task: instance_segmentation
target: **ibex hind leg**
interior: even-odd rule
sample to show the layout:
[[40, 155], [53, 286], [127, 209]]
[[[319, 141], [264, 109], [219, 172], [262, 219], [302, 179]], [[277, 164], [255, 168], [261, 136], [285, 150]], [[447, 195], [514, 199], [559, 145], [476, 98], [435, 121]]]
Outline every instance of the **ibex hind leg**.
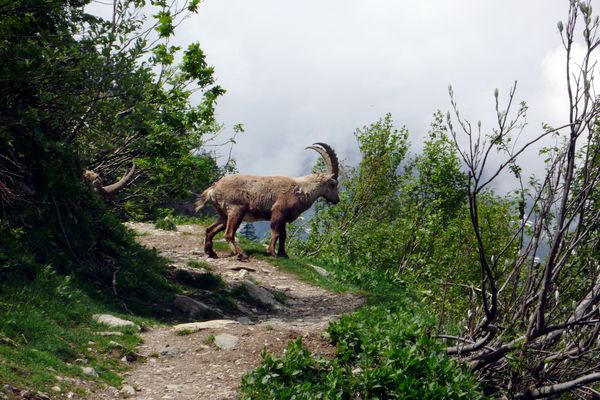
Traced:
[[225, 228], [226, 219], [221, 217], [218, 221], [209, 226], [206, 230], [204, 245], [204, 250], [205, 254], [207, 254], [209, 258], [218, 258], [217, 254], [213, 249], [212, 241], [215, 235], [224, 230]]
[[228, 243], [231, 250], [236, 255], [239, 260], [246, 260], [250, 257], [243, 251], [239, 245], [235, 240], [235, 234], [240, 225], [243, 220], [244, 216], [244, 212], [240, 210], [234, 210], [228, 214], [225, 234], [225, 238]]

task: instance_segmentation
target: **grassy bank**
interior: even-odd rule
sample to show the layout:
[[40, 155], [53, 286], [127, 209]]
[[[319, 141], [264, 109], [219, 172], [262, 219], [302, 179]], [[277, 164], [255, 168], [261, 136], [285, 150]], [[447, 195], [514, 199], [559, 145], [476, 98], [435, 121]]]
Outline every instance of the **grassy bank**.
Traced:
[[[140, 341], [137, 331], [131, 328], [110, 329], [118, 334], [104, 337], [101, 333], [109, 329], [93, 321], [92, 314], [109, 313], [132, 320], [142, 325], [150, 324], [151, 320], [118, 313], [119, 306], [108, 297], [99, 293], [95, 296], [91, 295], [92, 291], [67, 276], [56, 274], [52, 268], [48, 267], [38, 273], [29, 284], [21, 286], [11, 285], [7, 282], [0, 283], [0, 386], [7, 384], [18, 388], [49, 393], [66, 393], [72, 391], [81, 395], [97, 381], [117, 386], [121, 383], [120, 373], [126, 369], [126, 364], [119, 360], [123, 357], [132, 354]], [[84, 374], [83, 367], [92, 367], [99, 376]]]

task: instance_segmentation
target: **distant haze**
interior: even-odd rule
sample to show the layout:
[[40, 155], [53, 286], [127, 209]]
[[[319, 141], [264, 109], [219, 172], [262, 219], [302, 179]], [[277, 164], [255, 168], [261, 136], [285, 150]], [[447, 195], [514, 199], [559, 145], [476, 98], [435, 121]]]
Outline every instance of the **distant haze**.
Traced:
[[550, 0], [389, 1], [319, 0], [290, 1], [272, 0], [207, 0], [200, 4], [199, 14], [188, 19], [176, 32], [174, 43], [184, 45], [198, 41], [207, 55], [208, 62], [215, 67], [217, 80], [227, 91], [217, 106], [218, 120], [224, 124], [224, 136], [230, 135], [234, 124], [243, 123], [246, 132], [238, 136], [233, 152], [240, 172], [256, 174], [306, 174], [318, 154], [303, 149], [315, 141], [323, 141], [332, 145], [341, 157], [355, 163], [357, 154], [353, 131], [391, 112], [397, 125], [410, 130], [413, 153], [418, 150], [436, 109], [447, 111], [450, 107], [447, 87], [452, 83], [462, 115], [491, 129], [495, 114], [493, 91], [498, 88], [502, 98], [516, 79], [518, 83], [517, 100], [525, 100], [529, 105], [527, 136], [539, 133], [542, 122], [556, 124], [564, 122], [564, 57], [556, 23], [567, 15], [568, 1]]

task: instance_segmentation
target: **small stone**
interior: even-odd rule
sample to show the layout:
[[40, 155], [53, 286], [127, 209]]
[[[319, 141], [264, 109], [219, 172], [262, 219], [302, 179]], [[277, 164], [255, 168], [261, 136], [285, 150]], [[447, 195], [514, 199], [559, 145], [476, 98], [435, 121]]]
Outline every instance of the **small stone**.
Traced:
[[237, 273], [233, 275], [233, 279], [237, 280], [241, 280], [245, 279], [248, 275], [248, 271], [247, 271], [243, 269]]
[[99, 377], [99, 375], [96, 370], [92, 367], [82, 367], [82, 372], [87, 375], [95, 377]]
[[326, 277], [330, 275], [329, 271], [321, 267], [314, 265], [309, 264], [310, 267], [316, 272], [320, 275]]
[[51, 389], [53, 392], [60, 393], [62, 391], [60, 387], [58, 386], [55, 386], [51, 387]]
[[180, 393], [184, 390], [183, 389], [182, 385], [172, 384], [168, 384], [164, 387], [169, 391], [179, 393]]
[[239, 338], [233, 335], [231, 335], [226, 333], [222, 333], [218, 335], [217, 335], [214, 340], [215, 345], [220, 348], [226, 350], [230, 350], [234, 349], [237, 344], [239, 340]]
[[173, 357], [178, 356], [186, 352], [185, 351], [185, 350], [180, 349], [180, 348], [165, 346], [165, 348], [158, 353], [162, 356], [168, 356]]
[[233, 324], [239, 323], [233, 320], [224, 319], [219, 320], [211, 320], [207, 321], [190, 323], [180, 324], [173, 326], [174, 332], [183, 332], [192, 333], [197, 332], [204, 329], [219, 329], [223, 328], [228, 325]]
[[122, 319], [109, 314], [96, 314], [91, 317], [97, 322], [111, 327], [132, 327], [139, 332], [140, 327], [132, 321]]
[[123, 336], [123, 334], [122, 332], [114, 331], [104, 331], [102, 332], [95, 332], [95, 335], [106, 337], [107, 336]]
[[234, 271], [240, 271], [245, 270], [251, 272], [255, 272], [256, 270], [257, 269], [253, 268], [245, 266], [234, 266], [227, 269]]
[[130, 385], [125, 385], [121, 388], [120, 393], [126, 398], [131, 397], [136, 395], [136, 391], [134, 387]]
[[242, 325], [248, 325], [252, 324], [252, 321], [247, 317], [239, 317], [238, 319], [237, 317], [237, 322], [238, 322]]

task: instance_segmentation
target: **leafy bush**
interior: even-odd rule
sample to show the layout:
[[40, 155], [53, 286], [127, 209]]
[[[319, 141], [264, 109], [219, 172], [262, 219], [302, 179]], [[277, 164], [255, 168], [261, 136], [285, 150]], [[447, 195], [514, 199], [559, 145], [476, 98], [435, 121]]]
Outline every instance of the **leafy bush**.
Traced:
[[[421, 292], [432, 308], [444, 309], [442, 319], [444, 323], [462, 322], [473, 300], [471, 286], [478, 286], [480, 276], [478, 264], [477, 241], [472, 232], [466, 193], [467, 175], [462, 171], [456, 149], [448, 135], [441, 113], [436, 112], [421, 153], [411, 157], [409, 153], [408, 132], [404, 129], [396, 129], [390, 115], [356, 132], [356, 139], [363, 158], [356, 167], [345, 167], [339, 181], [342, 187], [339, 204], [330, 207], [323, 202], [317, 203], [315, 215], [307, 226], [309, 233], [306, 240], [292, 240], [294, 252], [316, 257], [319, 264], [328, 265], [336, 272], [336, 277], [370, 290], [381, 284], [381, 279], [394, 284], [407, 284]], [[486, 233], [482, 239], [487, 247], [499, 253], [499, 246], [512, 232], [512, 221], [518, 220], [517, 201], [508, 196], [500, 197], [489, 191], [479, 194], [485, 199], [480, 206], [479, 214]], [[519, 248], [516, 242], [508, 251], [515, 254]], [[444, 307], [449, 301], [453, 307]]]
[[173, 216], [173, 210], [165, 209], [160, 208], [159, 211], [159, 216], [155, 222], [155, 228], [170, 231], [177, 231], [177, 226], [175, 220]]
[[336, 348], [335, 357], [331, 359], [315, 356], [303, 347], [300, 339], [291, 342], [282, 357], [264, 353], [260, 368], [244, 376], [242, 383], [242, 399], [343, 399], [476, 399], [482, 397], [475, 379], [472, 375], [447, 358], [439, 342], [430, 337], [430, 321], [418, 306], [405, 302], [392, 309], [376, 307], [367, 307], [330, 325], [327, 334]]

